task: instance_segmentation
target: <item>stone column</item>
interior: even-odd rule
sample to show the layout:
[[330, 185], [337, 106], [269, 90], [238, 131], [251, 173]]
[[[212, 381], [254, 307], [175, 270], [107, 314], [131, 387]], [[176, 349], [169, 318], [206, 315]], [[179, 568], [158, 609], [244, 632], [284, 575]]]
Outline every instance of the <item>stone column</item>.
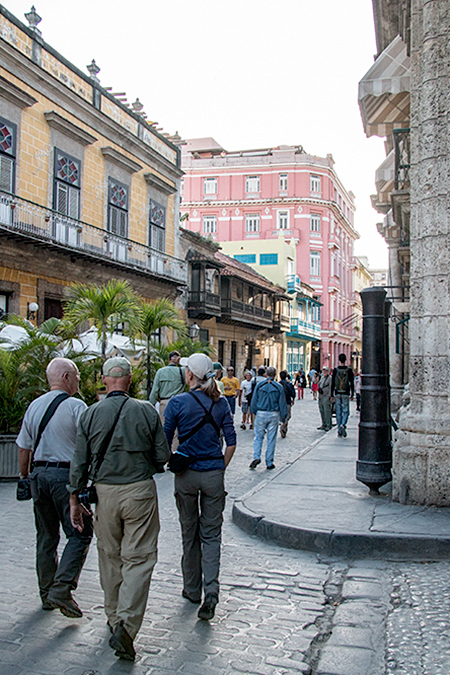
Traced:
[[[391, 412], [396, 412], [402, 404], [402, 398], [404, 389], [402, 359], [402, 355], [397, 353], [396, 348], [396, 321], [390, 319], [389, 324], [390, 384], [391, 390]], [[389, 248], [389, 270], [390, 276], [389, 281], [390, 285], [394, 286], [391, 293], [388, 292], [388, 297], [391, 295], [398, 298], [400, 294], [402, 283], [401, 267], [398, 256], [399, 240], [387, 237], [387, 241]], [[395, 300], [393, 304], [395, 308]]]
[[410, 405], [402, 411], [394, 456], [393, 497], [403, 503], [450, 505], [450, 480], [449, 339], [449, 226], [450, 126], [449, 121], [450, 95], [450, 3], [446, 0], [412, 0], [411, 51], [412, 73], [411, 84], [411, 280], [410, 357]]

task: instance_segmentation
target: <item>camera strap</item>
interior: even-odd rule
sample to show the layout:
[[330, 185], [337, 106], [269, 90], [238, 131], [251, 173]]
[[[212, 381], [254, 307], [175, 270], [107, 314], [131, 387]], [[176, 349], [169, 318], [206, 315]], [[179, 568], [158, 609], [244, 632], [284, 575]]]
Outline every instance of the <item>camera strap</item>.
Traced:
[[30, 472], [33, 467], [34, 456], [40, 442], [43, 433], [51, 418], [52, 418], [58, 407], [65, 399], [69, 398], [69, 393], [63, 392], [53, 399], [46, 410], [42, 418], [38, 429], [38, 433], [35, 441], [31, 458], [30, 463]]
[[113, 424], [103, 440], [98, 457], [93, 473], [92, 484], [94, 484], [97, 474], [102, 464], [108, 448], [110, 444], [117, 424], [123, 408], [127, 401], [129, 397], [127, 395], [120, 406], [120, 407]]

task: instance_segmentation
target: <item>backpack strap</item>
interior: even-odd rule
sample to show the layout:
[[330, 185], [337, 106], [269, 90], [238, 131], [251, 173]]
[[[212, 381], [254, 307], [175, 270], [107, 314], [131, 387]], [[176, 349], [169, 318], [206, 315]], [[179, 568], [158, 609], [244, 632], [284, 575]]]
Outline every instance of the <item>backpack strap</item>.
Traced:
[[213, 426], [218, 436], [220, 437], [220, 429], [213, 417], [211, 413], [212, 409], [215, 404], [213, 400], [209, 411], [198, 398], [192, 390], [188, 392], [197, 402], [201, 406], [205, 412], [205, 414], [201, 420], [186, 434], [178, 437], [179, 443], [182, 444], [193, 436], [204, 426], [209, 423]]

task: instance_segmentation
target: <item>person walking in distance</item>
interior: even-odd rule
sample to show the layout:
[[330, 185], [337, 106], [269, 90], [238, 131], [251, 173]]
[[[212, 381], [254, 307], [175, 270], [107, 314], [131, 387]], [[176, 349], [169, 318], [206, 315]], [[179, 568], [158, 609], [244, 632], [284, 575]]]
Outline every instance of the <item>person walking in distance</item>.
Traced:
[[[37, 536], [36, 545], [36, 567], [42, 608], [47, 611], [58, 607], [63, 615], [71, 618], [82, 617], [82, 612], [72, 595], [77, 585], [93, 534], [92, 519], [88, 512], [82, 515], [82, 533], [72, 526], [70, 518], [69, 494], [66, 488], [69, 478], [69, 471], [74, 452], [78, 421], [87, 407], [84, 402], [73, 397], [79, 390], [79, 374], [77, 366], [71, 360], [64, 358], [55, 358], [47, 366], [46, 375], [50, 391], [34, 400], [26, 411], [18, 437], [20, 477], [25, 480], [29, 476]], [[57, 550], [60, 538], [60, 525], [68, 539], [59, 562]]]
[[361, 385], [362, 387], [361, 374], [357, 373], [354, 378], [355, 397], [356, 399], [356, 411], [358, 412], [360, 411], [361, 403]]
[[252, 374], [250, 371], [246, 371], [243, 381], [241, 382], [239, 396], [239, 405], [241, 408], [242, 416], [241, 429], [246, 430], [246, 423], [250, 423], [251, 417], [250, 409], [249, 407], [251, 402], [252, 390]]
[[339, 355], [339, 363], [338, 367], [334, 368], [332, 376], [331, 395], [331, 402], [335, 402], [336, 417], [339, 437], [347, 437], [347, 432], [346, 427], [349, 415], [349, 401], [353, 400], [354, 392], [354, 377], [353, 370], [346, 366], [346, 356], [344, 352]]
[[159, 369], [156, 373], [149, 399], [153, 406], [159, 401], [159, 413], [162, 424], [164, 422], [164, 412], [168, 402], [171, 397], [183, 392], [185, 387], [183, 369], [179, 367], [180, 357], [180, 353], [174, 349], [169, 355], [169, 360], [168, 365]]
[[251, 407], [251, 411], [255, 416], [255, 429], [253, 449], [253, 459], [250, 465], [250, 469], [255, 469], [261, 462], [261, 454], [264, 437], [267, 430], [266, 468], [270, 470], [275, 468], [274, 461], [275, 450], [278, 426], [280, 421], [285, 424], [288, 412], [285, 393], [283, 387], [278, 383], [274, 381], [276, 374], [276, 369], [270, 366], [267, 370], [267, 379], [256, 386], [252, 396]]
[[227, 369], [227, 375], [221, 379], [225, 392], [225, 397], [229, 404], [232, 416], [234, 417], [235, 412], [236, 408], [236, 399], [240, 392], [240, 384], [238, 378], [234, 376], [234, 368], [230, 366]]
[[[254, 391], [257, 385], [262, 382], [266, 381], [267, 377], [266, 370], [267, 370], [265, 366], [259, 366], [256, 375], [252, 379], [251, 383], [250, 398], [251, 399]], [[250, 402], [250, 415], [251, 423], [249, 428], [252, 429], [254, 428], [255, 420], [255, 415], [251, 411], [251, 400]]]
[[304, 398], [304, 389], [306, 388], [307, 384], [306, 377], [303, 369], [300, 369], [297, 373], [294, 381], [294, 385], [296, 385], [298, 390], [298, 398], [299, 400]]
[[319, 379], [320, 381], [319, 373], [316, 372], [313, 377], [311, 389], [312, 389], [313, 399], [317, 401], [319, 389]]
[[[189, 391], [173, 398], [167, 407], [164, 429], [170, 445], [174, 432], [178, 428], [179, 446], [177, 452], [173, 454], [169, 466], [175, 474], [175, 496], [181, 528], [183, 549], [182, 563], [183, 585], [182, 596], [196, 605], [201, 602], [203, 586], [204, 595], [203, 602], [198, 612], [198, 618], [205, 620], [212, 620], [219, 597], [219, 582], [221, 535], [225, 502], [224, 476], [226, 468], [231, 460], [236, 446], [236, 435], [229, 406], [216, 385], [213, 363], [206, 354], [197, 353], [182, 361]], [[221, 432], [224, 436], [226, 445], [224, 453], [222, 451]], [[172, 460], [181, 461], [181, 466], [172, 464]]]
[[321, 427], [317, 428], [320, 430], [329, 431], [332, 427], [332, 415], [331, 392], [331, 387], [332, 379], [329, 373], [328, 367], [324, 366], [322, 369], [322, 374], [319, 382], [318, 399], [319, 410], [321, 415], [322, 423]]
[[287, 409], [288, 410], [286, 420], [280, 427], [280, 434], [282, 438], [286, 437], [288, 429], [288, 423], [291, 417], [291, 409], [295, 402], [295, 389], [291, 382], [288, 379], [288, 372], [284, 370], [280, 372], [280, 383], [283, 388], [285, 395], [286, 399]]
[[100, 581], [104, 594], [104, 605], [108, 626], [112, 634], [109, 643], [119, 658], [134, 661], [136, 656], [133, 641], [141, 626], [147, 602], [152, 573], [157, 559], [157, 545], [159, 529], [158, 501], [153, 475], [161, 470], [170, 457], [170, 452], [159, 416], [151, 403], [128, 397], [128, 391], [132, 380], [131, 363], [124, 357], [113, 357], [104, 362], [102, 379], [107, 391], [106, 397], [86, 410], [80, 418], [75, 451], [70, 473], [70, 492], [71, 518], [73, 526], [82, 533], [84, 525], [83, 516], [86, 487], [89, 479], [95, 481], [97, 500], [95, 508], [95, 530], [97, 541]]

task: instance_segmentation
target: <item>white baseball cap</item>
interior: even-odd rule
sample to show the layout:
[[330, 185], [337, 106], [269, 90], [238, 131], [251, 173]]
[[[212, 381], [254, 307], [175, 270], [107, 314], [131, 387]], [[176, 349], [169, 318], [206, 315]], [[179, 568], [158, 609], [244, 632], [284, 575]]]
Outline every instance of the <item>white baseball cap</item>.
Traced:
[[188, 357], [184, 357], [180, 359], [180, 366], [187, 366], [190, 371], [200, 380], [215, 376], [214, 368], [212, 360], [205, 354], [201, 353], [195, 353]]

